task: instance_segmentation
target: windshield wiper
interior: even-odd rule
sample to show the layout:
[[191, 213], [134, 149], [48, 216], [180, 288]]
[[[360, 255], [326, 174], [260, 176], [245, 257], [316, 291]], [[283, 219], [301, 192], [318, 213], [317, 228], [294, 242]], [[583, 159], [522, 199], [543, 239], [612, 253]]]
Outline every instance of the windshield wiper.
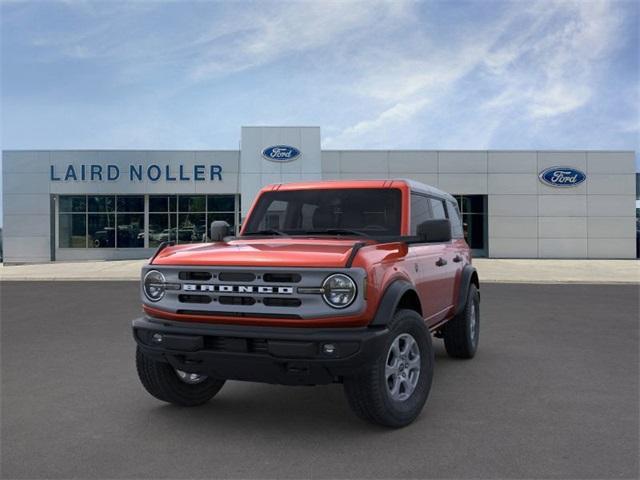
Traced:
[[348, 235], [365, 236], [365, 237], [369, 236], [367, 233], [356, 230], [351, 229], [335, 228], [329, 228], [331, 229], [320, 230], [306, 231], [305, 234], [313, 235], [314, 234], [342, 235]]
[[242, 236], [259, 235], [272, 235], [283, 236], [287, 236], [287, 234], [281, 231], [274, 229], [263, 229], [265, 230], [260, 230], [251, 232], [247, 232]]

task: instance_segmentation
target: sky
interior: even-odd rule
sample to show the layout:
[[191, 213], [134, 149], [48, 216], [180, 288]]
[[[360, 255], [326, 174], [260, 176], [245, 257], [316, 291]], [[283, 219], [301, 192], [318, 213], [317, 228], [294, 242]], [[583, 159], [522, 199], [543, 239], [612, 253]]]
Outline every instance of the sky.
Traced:
[[237, 149], [242, 125], [315, 125], [322, 127], [322, 147], [328, 149], [611, 149], [640, 150], [640, 70], [639, 1], [402, 1], [182, 1], [29, 1], [0, 0], [1, 50], [1, 106], [0, 149]]

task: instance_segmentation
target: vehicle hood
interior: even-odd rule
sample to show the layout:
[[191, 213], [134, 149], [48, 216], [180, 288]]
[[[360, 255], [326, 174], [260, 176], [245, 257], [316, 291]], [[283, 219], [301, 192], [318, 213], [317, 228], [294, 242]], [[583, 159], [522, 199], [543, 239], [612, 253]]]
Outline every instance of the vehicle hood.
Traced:
[[239, 239], [226, 242], [219, 242], [200, 244], [179, 245], [165, 248], [153, 259], [152, 264], [158, 265], [205, 266], [211, 265], [220, 266], [290, 267], [332, 267], [339, 268], [345, 266], [354, 244], [364, 240], [360, 239], [343, 239], [319, 238], [315, 239], [277, 238]]

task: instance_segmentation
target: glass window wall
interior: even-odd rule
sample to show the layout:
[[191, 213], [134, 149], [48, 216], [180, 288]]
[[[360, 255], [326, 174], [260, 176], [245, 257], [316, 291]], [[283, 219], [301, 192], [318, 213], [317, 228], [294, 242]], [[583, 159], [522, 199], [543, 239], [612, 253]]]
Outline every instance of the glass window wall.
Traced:
[[59, 230], [60, 248], [86, 248], [86, 213], [60, 213], [59, 218]]
[[236, 195], [148, 195], [148, 225], [145, 225], [145, 195], [66, 195], [58, 197], [58, 247], [63, 248], [141, 248], [146, 246], [154, 248], [164, 241], [173, 241], [179, 243], [202, 242], [208, 232], [208, 225], [215, 220], [226, 220], [235, 232], [237, 209]]
[[454, 195], [457, 201], [462, 219], [464, 235], [467, 242], [472, 249], [478, 254], [485, 255], [487, 251], [487, 195]]
[[127, 195], [123, 196], [109, 195], [72, 195], [72, 196], [58, 196], [59, 213], [58, 218], [58, 244], [60, 248], [139, 248], [144, 246], [144, 195]]

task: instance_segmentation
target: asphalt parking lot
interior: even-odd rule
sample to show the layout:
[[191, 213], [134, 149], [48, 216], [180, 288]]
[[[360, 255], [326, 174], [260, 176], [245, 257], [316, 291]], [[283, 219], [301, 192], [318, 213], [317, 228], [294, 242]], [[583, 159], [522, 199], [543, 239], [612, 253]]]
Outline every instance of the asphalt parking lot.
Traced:
[[231, 382], [207, 406], [187, 410], [166, 405], [149, 396], [138, 383], [134, 363], [134, 344], [128, 326], [139, 312], [137, 283], [7, 282], [0, 284], [1, 342], [1, 478], [428, 478], [638, 478], [639, 384], [638, 285], [528, 285], [486, 284], [482, 289], [480, 350], [475, 359], [466, 361], [448, 359], [440, 340], [436, 340], [436, 370], [431, 395], [419, 420], [405, 429], [393, 431], [365, 424], [350, 412], [340, 385], [319, 387], [287, 387]]

